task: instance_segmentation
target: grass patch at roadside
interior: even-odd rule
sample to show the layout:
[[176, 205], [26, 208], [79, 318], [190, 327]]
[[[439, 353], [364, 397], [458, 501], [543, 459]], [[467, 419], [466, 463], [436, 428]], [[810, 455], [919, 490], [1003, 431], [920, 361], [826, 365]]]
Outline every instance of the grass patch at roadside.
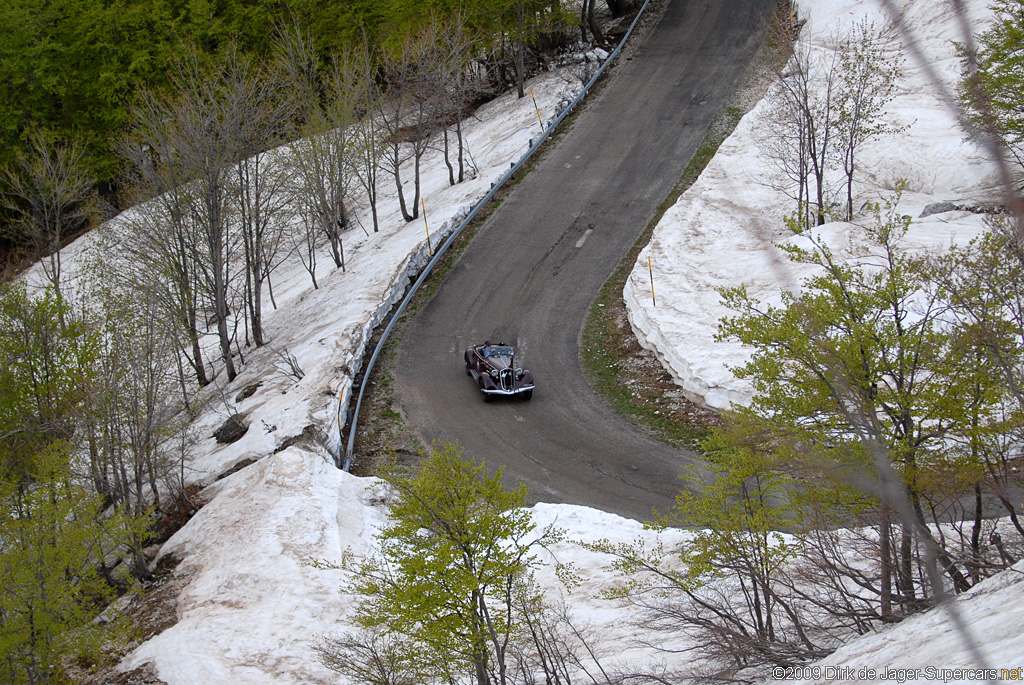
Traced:
[[641, 347], [629, 323], [622, 292], [640, 252], [649, 242], [655, 228], [665, 213], [696, 180], [753, 102], [762, 94], [766, 83], [759, 75], [758, 62], [763, 59], [763, 49], [739, 90], [721, 110], [672, 190], [660, 205], [649, 223], [600, 290], [591, 307], [582, 331], [580, 355], [582, 364], [591, 387], [606, 399], [615, 410], [660, 439], [679, 448], [699, 450], [701, 441], [720, 420], [718, 414], [689, 402], [653, 352]]

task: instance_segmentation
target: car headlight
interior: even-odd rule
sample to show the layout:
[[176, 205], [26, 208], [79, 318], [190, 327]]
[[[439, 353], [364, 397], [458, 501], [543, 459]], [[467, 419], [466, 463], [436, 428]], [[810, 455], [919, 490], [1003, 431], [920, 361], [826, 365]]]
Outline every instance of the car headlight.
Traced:
[[518, 368], [515, 370], [516, 378], [517, 379], [521, 379], [523, 376], [524, 372], [522, 368]]
[[492, 378], [496, 380], [498, 379], [499, 375], [498, 371], [494, 369], [491, 369], [489, 373]]

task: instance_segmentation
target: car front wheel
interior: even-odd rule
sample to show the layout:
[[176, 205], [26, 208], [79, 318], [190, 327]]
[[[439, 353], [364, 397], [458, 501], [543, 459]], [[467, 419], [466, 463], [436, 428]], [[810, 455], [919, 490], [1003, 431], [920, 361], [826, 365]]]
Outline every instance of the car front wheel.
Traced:
[[523, 398], [525, 401], [529, 401], [532, 397], [532, 389], [526, 391], [522, 393]]
[[491, 400], [491, 395], [481, 388], [481, 395], [483, 402], [490, 402]]

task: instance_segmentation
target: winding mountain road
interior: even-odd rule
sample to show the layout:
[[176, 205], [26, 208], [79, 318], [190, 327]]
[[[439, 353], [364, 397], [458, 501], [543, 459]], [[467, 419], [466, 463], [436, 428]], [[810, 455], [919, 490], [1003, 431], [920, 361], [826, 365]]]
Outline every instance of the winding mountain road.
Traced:
[[[491, 468], [505, 465], [505, 477], [528, 484], [531, 500], [587, 505], [640, 520], [650, 519], [653, 508], [668, 509], [679, 489], [678, 473], [697, 458], [651, 438], [614, 412], [585, 382], [579, 359], [580, 332], [588, 309], [598, 291], [674, 185], [759, 44], [772, 0], [671, 0], [659, 22], [562, 137], [481, 228], [430, 301], [422, 307], [404, 335], [396, 359], [396, 401], [408, 427], [428, 445], [432, 440], [457, 441], [473, 456], [485, 459]], [[516, 344], [524, 365], [534, 373], [537, 385], [532, 401], [482, 401], [474, 384], [464, 375], [462, 350], [485, 339]]]

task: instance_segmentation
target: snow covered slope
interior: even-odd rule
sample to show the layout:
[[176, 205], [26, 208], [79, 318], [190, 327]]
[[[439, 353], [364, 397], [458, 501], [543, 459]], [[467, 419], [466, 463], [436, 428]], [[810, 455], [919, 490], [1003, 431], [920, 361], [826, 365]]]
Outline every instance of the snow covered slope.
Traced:
[[[789, 263], [773, 243], [791, 239], [782, 219], [794, 210], [793, 202], [773, 187], [777, 175], [760, 155], [756, 144], [766, 103], [762, 100], [739, 124], [695, 183], [661, 219], [648, 246], [641, 253], [623, 292], [631, 322], [641, 344], [655, 351], [692, 400], [716, 409], [750, 402], [750, 384], [735, 378], [730, 371], [749, 356], [739, 343], [715, 343], [718, 321], [729, 313], [720, 303], [718, 288], [746, 285], [751, 296], [767, 302], [777, 301], [780, 288], [793, 288], [805, 274]], [[918, 64], [907, 54], [900, 92], [887, 109], [887, 122], [906, 131], [871, 141], [862, 148], [854, 202], [877, 201], [891, 194], [901, 178], [908, 182], [898, 211], [915, 217], [905, 243], [910, 246], [944, 246], [976, 236], [982, 228], [983, 216], [962, 211], [945, 212], [918, 219], [926, 205], [947, 201], [963, 206], [991, 205], [1001, 201], [994, 165], [978, 147], [965, 140], [954, 116]], [[954, 86], [960, 71], [953, 42], [959, 38], [950, 3], [939, 0], [896, 0], [928, 60], [949, 88]], [[798, 4], [799, 17], [807, 20], [798, 48], [827, 52], [832, 36], [846, 34], [855, 23], [865, 19], [899, 39], [876, 0], [801, 0]], [[830, 243], [835, 246], [857, 240], [858, 227], [838, 221], [827, 226]], [[985, 25], [987, 0], [964, 2], [976, 31]], [[652, 262], [657, 304], [652, 303], [648, 259]]]
[[[913, 616], [894, 626], [852, 641], [825, 659], [786, 679], [802, 682], [829, 683], [869, 682], [962, 683], [1024, 680], [1024, 561], [1004, 572], [986, 580], [955, 600], [950, 608], [941, 608]], [[777, 681], [789, 675], [783, 670], [772, 680]], [[966, 630], [966, 634], [959, 629], [961, 624]]]
[[[311, 423], [330, 432], [338, 399], [349, 391], [353, 364], [369, 331], [404, 288], [413, 262], [423, 259], [427, 243], [423, 223], [404, 224], [395, 211], [383, 218], [381, 234], [349, 238], [347, 273], [323, 268], [320, 290], [312, 290], [297, 262], [274, 280], [280, 308], [265, 319], [274, 345], [295, 355], [307, 375], [301, 380], [274, 374], [271, 350], [253, 353], [230, 391], [201, 420], [206, 437], [230, 412], [247, 411], [251, 430], [237, 444], [218, 446], [207, 436], [194, 466], [196, 479], [207, 484], [208, 505], [160, 550], [180, 560], [176, 573], [188, 581], [176, 604], [178, 623], [133, 651], [121, 664], [126, 670], [149, 663], [167, 683], [339, 683], [339, 677], [318, 663], [312, 645], [319, 634], [341, 634], [350, 623], [354, 605], [344, 572], [312, 564], [315, 559], [337, 564], [345, 550], [364, 555], [384, 515], [382, 487], [377, 482], [336, 471], [323, 453], [298, 445], [275, 451]], [[781, 238], [785, 203], [763, 183], [765, 170], [753, 146], [754, 112], [744, 119], [697, 183], [666, 216], [640, 261], [652, 257], [659, 294], [657, 308], [650, 306], [646, 271], [636, 270], [625, 291], [633, 323], [644, 342], [654, 347], [693, 396], [716, 408], [747, 399], [750, 389], [732, 378], [726, 364], [742, 357], [742, 350], [712, 342], [721, 309], [715, 287], [745, 283], [765, 297], [799, 278], [770, 243]], [[922, 75], [909, 64], [907, 90], [892, 113], [895, 123], [912, 124], [906, 139], [879, 141], [866, 169], [860, 197], [878, 198], [901, 177], [910, 180], [903, 211], [917, 217], [926, 204], [943, 200], [984, 204], [995, 197], [994, 179], [984, 156], [960, 139], [950, 116], [922, 85]], [[449, 189], [441, 160], [433, 159], [423, 185], [432, 226], [460, 213], [525, 150], [538, 128], [531, 102], [504, 98], [486, 106], [471, 125], [470, 145], [480, 170], [475, 180]], [[872, 669], [976, 666], [945, 612], [936, 611], [851, 643], [823, 663]], [[1019, 667], [1024, 656], [1024, 565], [988, 581], [957, 602], [992, 666]], [[586, 571], [583, 584], [568, 596], [574, 611], [601, 637], [605, 650], [622, 660], [658, 658], [635, 644], [641, 636], [624, 607], [596, 598], [598, 592], [619, 582], [605, 567], [609, 561], [566, 541], [556, 552]], [[540, 504], [532, 510], [538, 523], [557, 521], [574, 540], [654, 538], [637, 523], [588, 508]], [[953, 79], [957, 66], [949, 42], [954, 35], [938, 0], [900, 3], [945, 76]], [[911, 239], [930, 245], [968, 238], [980, 229], [980, 218], [963, 212], [948, 212], [915, 222]], [[846, 0], [802, 0], [799, 10], [813, 32], [869, 13], [882, 21], [875, 3]], [[571, 86], [555, 72], [532, 83], [546, 119]], [[264, 383], [251, 398], [236, 401], [234, 391], [258, 380]], [[256, 462], [220, 480], [216, 477], [247, 458]], [[564, 592], [549, 572], [540, 575], [552, 592]], [[984, 0], [969, 0], [972, 16], [981, 17]], [[836, 240], [846, 240], [849, 226], [832, 225]], [[89, 241], [78, 241], [71, 251], [87, 252]], [[381, 203], [395, 207], [393, 195]]]

